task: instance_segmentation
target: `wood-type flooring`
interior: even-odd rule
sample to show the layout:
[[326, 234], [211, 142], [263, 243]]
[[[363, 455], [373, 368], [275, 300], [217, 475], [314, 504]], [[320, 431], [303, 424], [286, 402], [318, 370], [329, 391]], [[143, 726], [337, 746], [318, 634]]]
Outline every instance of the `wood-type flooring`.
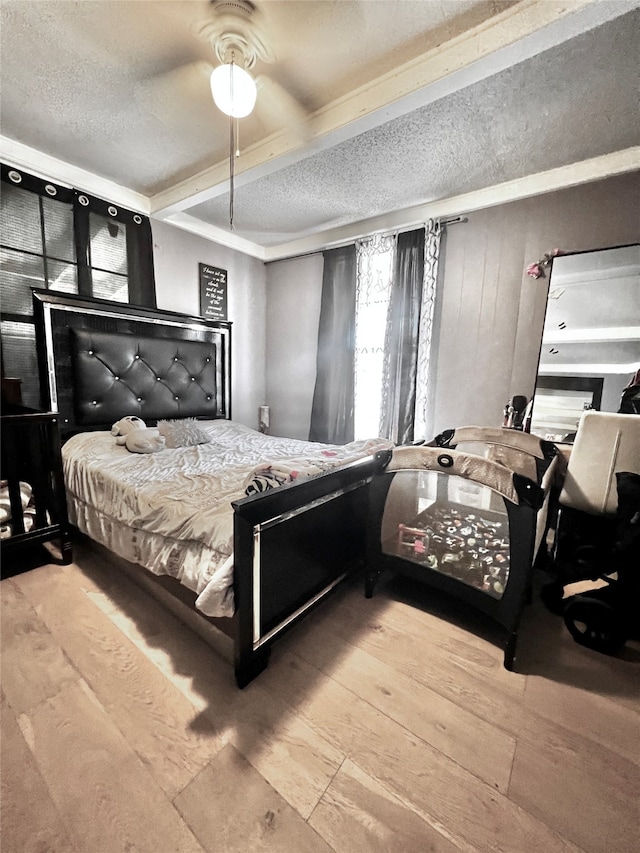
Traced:
[[243, 691], [238, 690], [228, 661], [103, 556], [83, 543], [75, 545], [73, 565], [46, 564], [1, 581], [2, 853], [398, 853], [637, 853], [640, 849], [640, 644], [628, 643], [619, 658], [607, 657], [574, 644], [560, 618], [547, 611], [536, 594], [522, 621], [516, 673], [504, 671], [499, 633], [488, 623], [404, 579], [384, 578], [371, 601], [364, 598], [360, 579], [348, 582], [274, 646], [268, 669]]

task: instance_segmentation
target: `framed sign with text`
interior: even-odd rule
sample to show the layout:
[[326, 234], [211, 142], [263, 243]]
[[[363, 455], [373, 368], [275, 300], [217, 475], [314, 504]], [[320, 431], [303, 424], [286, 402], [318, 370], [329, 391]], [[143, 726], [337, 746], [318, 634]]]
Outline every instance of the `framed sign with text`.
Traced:
[[200, 263], [199, 268], [200, 294], [200, 313], [205, 319], [218, 320], [227, 320], [227, 270]]

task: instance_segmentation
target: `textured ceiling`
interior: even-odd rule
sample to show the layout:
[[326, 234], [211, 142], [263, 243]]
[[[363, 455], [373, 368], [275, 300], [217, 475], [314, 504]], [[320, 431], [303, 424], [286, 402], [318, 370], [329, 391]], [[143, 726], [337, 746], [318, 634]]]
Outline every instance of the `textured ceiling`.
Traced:
[[[438, 199], [446, 198], [637, 145], [640, 140], [638, 104], [640, 12], [634, 12], [503, 72], [283, 170], [236, 190], [235, 214], [249, 240], [281, 242], [301, 233], [301, 222], [310, 231], [334, 227]], [[193, 215], [224, 226], [229, 198], [224, 195], [191, 209]]]
[[[466, 0], [256, 0], [262, 28], [276, 62], [258, 62], [252, 73], [265, 80], [254, 115], [240, 122], [241, 157], [236, 161], [235, 236], [267, 248], [397, 211], [450, 198], [639, 145], [638, 105], [640, 12], [635, 0], [528, 0], [497, 2]], [[211, 46], [196, 31], [211, 14], [205, 0], [1, 0], [0, 65], [1, 80], [0, 131], [15, 165], [37, 169], [17, 143], [145, 197], [150, 213], [170, 220], [178, 212], [176, 223], [205, 234], [208, 227], [228, 231], [228, 122], [212, 105], [206, 70], [216, 62]], [[427, 69], [431, 85], [406, 84], [399, 70], [421, 68], [426, 56], [434, 59]], [[291, 124], [293, 103], [308, 117], [300, 126]], [[484, 46], [502, 26], [494, 54]], [[386, 100], [379, 100], [375, 86], [382, 79]], [[529, 21], [539, 12], [540, 32]], [[462, 63], [455, 58], [465, 48], [469, 55]], [[573, 27], [581, 14], [587, 22]]]

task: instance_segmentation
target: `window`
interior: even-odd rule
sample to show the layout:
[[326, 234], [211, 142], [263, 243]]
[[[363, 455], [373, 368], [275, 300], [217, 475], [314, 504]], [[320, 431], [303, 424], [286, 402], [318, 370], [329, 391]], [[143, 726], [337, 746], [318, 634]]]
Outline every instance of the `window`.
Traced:
[[21, 378], [22, 401], [25, 405], [38, 408], [40, 400], [32, 309], [32, 288], [41, 288], [155, 307], [155, 293], [150, 223], [147, 218], [70, 188], [59, 186], [3, 165], [0, 213], [0, 278], [2, 358], [2, 376]]
[[356, 302], [354, 438], [363, 439], [380, 434], [380, 427], [385, 339], [391, 290], [396, 237], [377, 235], [358, 244]]

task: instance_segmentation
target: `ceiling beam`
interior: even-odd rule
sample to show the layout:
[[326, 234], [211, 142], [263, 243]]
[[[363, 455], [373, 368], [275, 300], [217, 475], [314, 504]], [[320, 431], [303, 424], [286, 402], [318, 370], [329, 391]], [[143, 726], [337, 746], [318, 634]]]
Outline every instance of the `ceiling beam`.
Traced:
[[272, 261], [323, 250], [330, 247], [348, 243], [375, 233], [417, 227], [431, 218], [455, 217], [494, 206], [504, 204], [622, 174], [640, 170], [640, 145], [631, 148], [506, 182], [479, 190], [409, 208], [337, 228], [265, 249], [264, 261]]
[[[283, 131], [247, 148], [235, 163], [235, 186], [239, 187], [270, 174], [487, 78], [621, 15], [636, 6], [636, 0], [523, 0], [500, 14], [328, 105], [311, 116], [307, 127], [312, 141], [302, 145], [299, 136]], [[151, 212], [159, 219], [167, 218], [228, 192], [229, 165], [227, 159], [151, 197]]]

